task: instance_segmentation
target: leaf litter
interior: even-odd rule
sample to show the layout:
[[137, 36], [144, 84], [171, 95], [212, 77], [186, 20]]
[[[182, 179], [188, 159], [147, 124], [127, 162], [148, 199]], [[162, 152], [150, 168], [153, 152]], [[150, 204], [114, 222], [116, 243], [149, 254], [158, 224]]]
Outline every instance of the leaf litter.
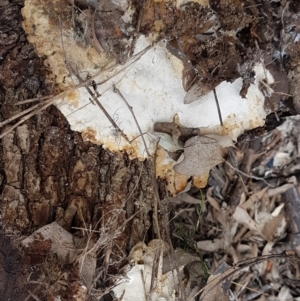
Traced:
[[[199, 212], [201, 194], [195, 188], [190, 190], [189, 195], [199, 199], [199, 204], [194, 204], [183, 202], [173, 204], [175, 212], [181, 212], [174, 221], [174, 226], [176, 230], [174, 234], [181, 246], [200, 252], [209, 270], [213, 272], [223, 263], [229, 264], [228, 270], [220, 274], [218, 280], [208, 280], [207, 284], [198, 294], [202, 293], [200, 300], [285, 300], [299, 300], [300, 288], [298, 284], [299, 254], [299, 241], [297, 237], [300, 223], [298, 208], [294, 201], [300, 200], [299, 193], [298, 174], [293, 171], [288, 171], [285, 161], [277, 161], [277, 157], [282, 157], [281, 153], [288, 155], [290, 170], [294, 167], [293, 162], [297, 161], [299, 153], [297, 149], [299, 139], [298, 131], [299, 117], [291, 117], [276, 130], [256, 139], [255, 152], [247, 152], [252, 154], [248, 177], [243, 182], [243, 191], [233, 184], [239, 179], [238, 169], [233, 171], [230, 166], [224, 162], [213, 168], [209, 180], [209, 185], [205, 193], [203, 210]], [[222, 282], [229, 283], [226, 297], [221, 295]], [[236, 206], [231, 204], [231, 199], [234, 194], [238, 194], [240, 203]], [[231, 150], [239, 156], [241, 144], [237, 144], [237, 148]], [[252, 176], [263, 177], [266, 182], [274, 187], [254, 178]], [[269, 147], [272, 140], [279, 135], [280, 139], [276, 138], [277, 143]], [[239, 157], [236, 162], [240, 165], [243, 160]], [[201, 213], [200, 223], [196, 223], [199, 217]], [[263, 154], [256, 157], [256, 153]], [[183, 210], [188, 207], [190, 211]]]

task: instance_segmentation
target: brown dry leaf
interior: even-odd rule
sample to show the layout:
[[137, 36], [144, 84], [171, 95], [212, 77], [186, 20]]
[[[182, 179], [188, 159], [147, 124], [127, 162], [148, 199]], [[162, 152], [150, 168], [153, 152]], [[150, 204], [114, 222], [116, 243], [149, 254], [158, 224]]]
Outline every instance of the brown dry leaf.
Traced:
[[37, 230], [32, 234], [21, 242], [21, 245], [32, 258], [36, 257], [45, 256], [52, 254], [56, 254], [62, 265], [73, 264], [77, 261], [79, 262], [79, 274], [81, 279], [86, 286], [90, 288], [95, 275], [97, 259], [95, 252], [98, 250], [87, 250], [80, 255], [74, 243], [74, 239], [71, 233], [70, 233], [60, 226], [56, 221]]
[[211, 171], [209, 170], [223, 161], [222, 154], [222, 147], [226, 147], [232, 145], [232, 141], [228, 137], [224, 137], [215, 135], [209, 136], [195, 136], [187, 140], [185, 144], [184, 151], [184, 159], [178, 164], [173, 168], [177, 173], [186, 175], [191, 176], [199, 176]]
[[215, 240], [210, 240], [198, 241], [197, 243], [197, 247], [201, 250], [207, 252], [216, 252], [220, 250], [220, 249], [224, 249], [224, 240], [222, 239], [213, 239]]
[[78, 260], [79, 264], [79, 269], [80, 277], [88, 288], [90, 288], [93, 283], [93, 281], [95, 277], [97, 260], [97, 248], [94, 248], [86, 254], [82, 254], [79, 258]]
[[212, 197], [212, 193], [213, 187], [210, 187], [207, 192], [207, 195], [206, 196], [208, 201], [216, 210], [220, 211], [221, 209], [219, 203]]
[[293, 184], [285, 184], [281, 186], [275, 188], [269, 189], [268, 194], [271, 198], [272, 197], [278, 194], [282, 194], [288, 190], [293, 187]]
[[[233, 219], [229, 216], [228, 212], [225, 213], [227, 213], [227, 217], [225, 225], [223, 227], [223, 232], [224, 244], [225, 248], [230, 245], [231, 245], [236, 234], [239, 226], [239, 223]], [[226, 210], [222, 210], [221, 213], [222, 211], [224, 212]]]
[[220, 210], [221, 211], [217, 211], [213, 212], [214, 220], [212, 221], [217, 221], [224, 227], [225, 227], [227, 223], [226, 219], [227, 221], [226, 215], [224, 211]]
[[28, 237], [21, 242], [22, 246], [27, 250], [28, 254], [40, 254], [47, 255], [51, 253], [57, 255], [62, 265], [67, 264], [74, 262], [76, 255], [76, 248], [74, 244], [72, 234], [68, 232], [57, 223], [53, 222], [54, 223], [44, 226], [36, 231]]
[[232, 139], [228, 136], [221, 136], [213, 134], [209, 134], [204, 136], [212, 139], [216, 141], [221, 147], [225, 148], [230, 147], [234, 147], [234, 145]]
[[[209, 291], [204, 290], [203, 292], [203, 296], [200, 301], [229, 301], [229, 291], [231, 284], [230, 277], [227, 277], [221, 280], [214, 288]], [[215, 282], [214, 280], [218, 279], [220, 275], [226, 273], [226, 271], [230, 270], [230, 266], [228, 265], [224, 262], [218, 268], [208, 279], [208, 280], [207, 286], [209, 287], [209, 285]]]
[[231, 256], [230, 257], [232, 258], [233, 263], [237, 263], [240, 259], [240, 257], [236, 249], [231, 245], [227, 245], [226, 249], [225, 249], [227, 254]]
[[[188, 92], [188, 91], [191, 87], [195, 81], [197, 74], [196, 76], [194, 69], [188, 63], [184, 63], [184, 68], [182, 72], [182, 84], [185, 91]], [[170, 52], [170, 44], [174, 41], [170, 41], [167, 46], [167, 48]], [[172, 50], [171, 53], [173, 54]], [[177, 46], [178, 48], [180, 47], [178, 46]], [[176, 41], [177, 43], [177, 40]]]
[[279, 215], [274, 217], [269, 221], [265, 224], [263, 229], [262, 232], [269, 242], [274, 240], [274, 236], [282, 221], [284, 217], [284, 215], [282, 214]]
[[250, 209], [248, 208], [254, 209], [254, 205], [259, 201], [260, 201], [266, 192], [269, 188], [268, 186], [260, 190], [252, 195], [250, 197], [247, 201], [240, 205], [241, 208], [245, 210]]
[[195, 187], [201, 189], [201, 188], [205, 188], [207, 185], [208, 180], [209, 176], [209, 172], [200, 176], [197, 176], [193, 177], [193, 178], [192, 182]]
[[248, 227], [251, 230], [256, 231], [260, 230], [258, 228], [258, 226], [256, 223], [250, 216], [246, 211], [239, 206], [237, 206], [235, 211], [233, 215], [233, 218], [238, 222]]
[[184, 99], [184, 104], [189, 104], [200, 99], [203, 96], [207, 94], [212, 91], [215, 86], [210, 85], [206, 83], [199, 81], [197, 81], [188, 91]]
[[183, 192], [185, 193], [179, 193], [176, 197], [172, 197], [168, 198], [168, 201], [175, 204], [180, 204], [184, 203], [193, 204], [199, 205], [201, 201], [200, 200], [195, 198], [188, 194], [189, 193]]

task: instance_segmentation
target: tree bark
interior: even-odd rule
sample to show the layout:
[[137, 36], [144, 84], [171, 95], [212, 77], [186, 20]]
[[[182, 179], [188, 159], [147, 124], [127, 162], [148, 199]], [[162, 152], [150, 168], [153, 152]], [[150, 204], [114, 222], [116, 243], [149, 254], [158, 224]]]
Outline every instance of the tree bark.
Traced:
[[[27, 266], [20, 272], [21, 264], [19, 255], [10, 249], [10, 240], [16, 245], [16, 238], [29, 235], [38, 228], [55, 221], [76, 236], [82, 236], [82, 232], [78, 228], [91, 229], [103, 236], [105, 244], [99, 255], [99, 262], [106, 263], [105, 271], [116, 272], [128, 252], [135, 243], [155, 238], [157, 234], [152, 228], [153, 194], [151, 179], [151, 171], [146, 163], [128, 159], [128, 155], [121, 153], [110, 153], [99, 146], [83, 140], [80, 134], [71, 130], [65, 118], [54, 106], [30, 119], [5, 136], [0, 143], [0, 190], [1, 200], [0, 205], [3, 230], [0, 263], [0, 276], [8, 280], [0, 281], [0, 300], [31, 300], [33, 295], [44, 300], [51, 300], [49, 291], [31, 283], [26, 276], [34, 272], [30, 279], [37, 279], [41, 273], [46, 273], [37, 256], [35, 263], [31, 257]], [[32, 46], [28, 43], [21, 27], [22, 18], [20, 11], [24, 1], [12, 1], [0, 0], [0, 7], [0, 117], [2, 121], [29, 107], [31, 105], [16, 105], [16, 101], [52, 94], [54, 82], [43, 63], [43, 58], [37, 57]], [[11, 257], [14, 262], [14, 273], [6, 268]], [[67, 284], [63, 290], [67, 301], [69, 288]], [[12, 239], [5, 238], [7, 234], [13, 235]], [[100, 286], [105, 286], [101, 279]], [[9, 126], [5, 126], [2, 130], [6, 130]], [[12, 257], [6, 256], [12, 252]]]

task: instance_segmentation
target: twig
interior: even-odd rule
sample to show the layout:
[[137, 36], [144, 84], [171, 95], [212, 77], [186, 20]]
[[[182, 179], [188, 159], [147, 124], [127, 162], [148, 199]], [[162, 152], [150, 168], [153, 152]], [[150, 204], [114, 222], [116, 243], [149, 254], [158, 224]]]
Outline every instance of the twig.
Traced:
[[148, 301], [148, 297], [145, 285], [145, 279], [144, 274], [142, 269], [140, 272], [141, 273], [141, 277], [143, 285], [143, 289], [145, 300]]
[[[37, 114], [51, 105], [55, 101], [52, 99], [45, 104], [41, 107], [39, 107], [31, 113], [25, 116], [18, 122], [4, 131], [0, 134], [0, 138], [4, 137], [7, 134], [12, 131], [17, 127], [30, 118]], [[56, 101], [56, 98], [55, 99]]]
[[48, 96], [44, 96], [38, 97], [33, 98], [20, 101], [15, 102], [14, 104], [15, 106], [17, 105], [21, 105], [37, 101], [46, 100], [54, 96], [52, 95]]
[[270, 187], [275, 188], [276, 186], [269, 184], [263, 177], [253, 176], [246, 173], [245, 173], [237, 168], [235, 167], [227, 161], [225, 161], [225, 162], [228, 166], [242, 175], [248, 178], [250, 178], [256, 180], [263, 181], [266, 185]]
[[16, 119], [27, 114], [27, 113], [31, 112], [36, 109], [42, 106], [40, 104], [36, 104], [38, 105], [35, 105], [17, 114], [16, 114], [0, 123], [0, 127], [2, 127], [7, 124]]
[[137, 126], [141, 137], [142, 138], [146, 153], [149, 159], [151, 157], [147, 147], [146, 142], [144, 138], [144, 136], [138, 122], [134, 113], [133, 110], [132, 106], [129, 105], [129, 104], [123, 95], [118, 88], [114, 85], [113, 86], [113, 91], [119, 95], [125, 103], [130, 111]]
[[33, 299], [37, 301], [41, 301], [38, 297], [29, 290], [28, 291], [28, 292], [30, 296], [29, 295], [25, 300], [25, 301], [29, 298], [28, 297], [32, 297]]
[[252, 292], [253, 293], [249, 294], [247, 298], [244, 299], [248, 301], [255, 299], [259, 296], [263, 294], [265, 296], [271, 296], [271, 295], [266, 293], [266, 291], [271, 289], [272, 287], [272, 285], [268, 284], [264, 285], [261, 289], [261, 291], [257, 290], [247, 286], [241, 285], [241, 284], [237, 282], [231, 281], [231, 283], [235, 285], [244, 288], [242, 289], [246, 289]]
[[217, 96], [215, 87], [213, 90], [213, 91], [215, 99], [218, 112], [219, 122], [220, 120], [220, 125], [223, 126], [223, 124], [221, 112]]
[[[85, 87], [88, 92], [106, 117], [114, 127], [127, 142], [130, 143], [129, 139], [119, 127], [116, 123], [103, 106], [98, 99], [99, 95], [100, 96], [98, 92], [94, 93], [91, 90], [86, 84]], [[76, 76], [79, 81], [79, 82], [83, 83], [86, 81], [83, 81], [77, 72], [69, 65], [68, 66], [68, 67], [75, 76]]]
[[[245, 176], [240, 173], [241, 171], [247, 174], [247, 176], [250, 172], [252, 163], [253, 163], [253, 156], [255, 152], [252, 148], [249, 147], [249, 142], [246, 142], [241, 145], [242, 149], [241, 149], [243, 153], [244, 153], [243, 158], [238, 170], [240, 176], [231, 188], [230, 187], [229, 193], [230, 197], [228, 201], [229, 205], [232, 210], [235, 210], [235, 207], [239, 204], [241, 195], [244, 191], [246, 179], [246, 176]], [[251, 144], [252, 147], [255, 147], [256, 150], [259, 147], [255, 145], [259, 142], [258, 140], [254, 140]]]
[[[152, 269], [151, 280], [150, 285], [149, 294], [147, 294], [147, 299], [145, 300], [149, 301], [148, 300], [152, 301], [151, 294], [155, 289], [155, 287], [156, 289], [159, 281], [160, 283], [160, 279], [155, 277], [157, 275], [158, 269], [158, 262], [159, 252], [155, 252], [154, 261], [153, 259]], [[148, 297], [149, 295], [149, 299]]]

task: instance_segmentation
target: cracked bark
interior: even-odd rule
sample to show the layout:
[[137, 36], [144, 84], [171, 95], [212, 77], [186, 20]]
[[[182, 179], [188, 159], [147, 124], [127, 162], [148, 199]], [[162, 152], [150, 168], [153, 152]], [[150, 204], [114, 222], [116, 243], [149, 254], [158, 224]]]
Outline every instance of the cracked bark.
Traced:
[[[110, 260], [113, 263], [124, 257], [132, 246], [141, 240], [149, 240], [157, 236], [152, 227], [152, 209], [153, 196], [150, 172], [144, 162], [130, 161], [126, 155], [121, 153], [113, 154], [96, 145], [82, 140], [81, 134], [71, 131], [65, 117], [53, 106], [29, 120], [4, 137], [0, 143], [0, 207], [4, 234], [12, 234], [17, 237], [29, 235], [35, 230], [51, 222], [55, 221], [75, 235], [80, 235], [80, 231], [73, 227], [91, 228], [110, 238], [110, 242], [107, 247], [111, 247]], [[0, 122], [25, 109], [28, 105], [16, 106], [14, 102], [30, 98], [52, 94], [53, 80], [44, 66], [43, 59], [37, 57], [32, 46], [28, 43], [21, 27], [21, 11], [22, 1], [12, 1], [0, 0], [0, 7], [0, 78]], [[6, 256], [0, 257], [0, 273], [6, 280], [0, 283], [0, 298], [16, 300], [26, 298], [29, 288], [26, 277], [21, 277], [19, 255], [14, 253], [13, 262], [17, 273], [4, 272], [7, 261]], [[28, 275], [33, 265], [29, 265], [24, 273]], [[7, 254], [2, 244], [0, 254]], [[42, 292], [33, 287], [37, 295]], [[106, 254], [105, 247], [99, 256]], [[72, 286], [65, 288], [65, 295]], [[5, 286], [6, 282], [11, 282], [11, 286]], [[112, 266], [107, 269], [118, 269]], [[5, 246], [10, 244], [7, 240]]]

